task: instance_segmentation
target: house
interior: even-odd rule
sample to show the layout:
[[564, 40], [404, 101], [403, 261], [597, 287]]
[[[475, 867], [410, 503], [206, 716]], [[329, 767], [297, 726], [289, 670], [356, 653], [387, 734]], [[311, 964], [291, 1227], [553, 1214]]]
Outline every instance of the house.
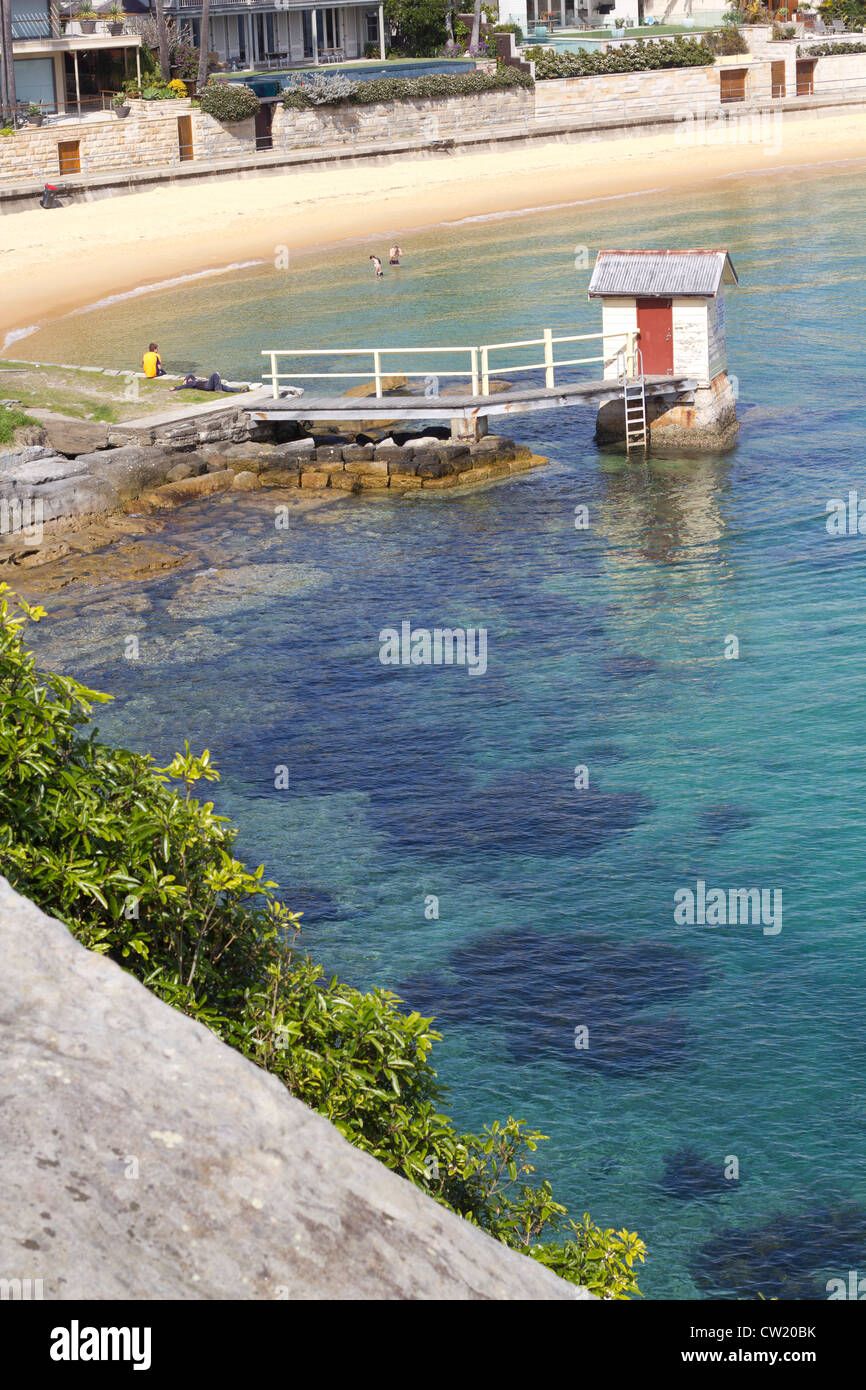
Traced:
[[598, 254], [588, 290], [589, 298], [601, 298], [606, 378], [617, 378], [619, 370], [615, 352], [627, 333], [637, 333], [644, 375], [694, 377], [703, 388], [727, 370], [723, 285], [738, 285], [736, 272], [726, 249], [690, 249], [686, 250], [602, 250]]
[[[672, 377], [672, 384], [690, 382], [687, 390], [673, 402], [645, 400], [645, 426], [655, 451], [723, 450], [731, 447], [737, 436], [736, 389], [727, 372], [724, 286], [740, 283], [727, 249], [600, 250], [588, 286], [588, 297], [601, 299], [605, 378], [619, 388], [599, 409], [595, 435], [600, 442], [628, 438], [630, 391], [644, 397], [643, 379]], [[636, 334], [637, 353], [632, 352]]]
[[[210, 0], [208, 47], [225, 64], [235, 64], [245, 69], [280, 64], [314, 64], [341, 59], [363, 58], [371, 47], [384, 60], [386, 47], [383, 3], [347, 4], [316, 9], [296, 1], [254, 0]], [[199, 47], [201, 0], [165, 0], [165, 10], [190, 36], [193, 43]]]
[[[12, 52], [17, 105], [39, 104], [48, 113], [85, 112], [89, 109], [101, 110], [103, 103], [99, 93], [118, 89], [124, 77], [137, 75], [141, 39], [123, 24], [121, 33], [112, 33], [107, 22], [97, 19], [90, 34], [83, 31], [82, 22], [62, 18], [57, 0], [11, 0]], [[133, 0], [123, 8], [128, 11], [135, 4]]]

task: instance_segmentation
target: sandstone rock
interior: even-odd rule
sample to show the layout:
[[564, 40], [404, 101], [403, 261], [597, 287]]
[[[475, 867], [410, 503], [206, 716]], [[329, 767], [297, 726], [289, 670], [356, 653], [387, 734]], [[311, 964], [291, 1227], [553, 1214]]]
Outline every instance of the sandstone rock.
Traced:
[[370, 444], [354, 444], [344, 446], [342, 451], [343, 459], [347, 462], [354, 461], [369, 460], [373, 458], [374, 450], [374, 446]]
[[400, 456], [388, 462], [387, 467], [390, 476], [415, 475], [418, 464], [423, 461], [435, 460], [436, 456], [431, 454], [407, 454], [402, 451]]
[[46, 444], [46, 434], [41, 425], [22, 425], [13, 431], [13, 443], [16, 448], [25, 448], [29, 446], [37, 446]]
[[315, 458], [318, 463], [325, 463], [341, 465], [343, 461], [343, 455], [342, 448], [338, 446], [317, 446], [315, 450]]
[[268, 469], [261, 476], [262, 484], [268, 487], [295, 487], [299, 486], [301, 474], [299, 469], [284, 468], [282, 469]]
[[325, 470], [307, 470], [301, 474], [300, 481], [300, 487], [307, 489], [318, 489], [327, 488], [330, 483], [330, 473]]
[[354, 474], [362, 488], [382, 489], [389, 487], [390, 479], [386, 473], [366, 473], [364, 474]]
[[417, 476], [426, 479], [437, 479], [454, 472], [450, 459], [437, 457], [431, 454], [430, 456], [425, 455], [420, 458], [416, 455], [417, 465], [416, 470]]
[[158, 507], [173, 508], [208, 495], [229, 489], [234, 482], [235, 474], [228, 469], [221, 472], [210, 472], [173, 483], [169, 483], [151, 490], [142, 496], [141, 500]]
[[52, 417], [43, 420], [42, 424], [49, 444], [56, 452], [72, 457], [107, 448], [109, 432], [107, 423]]
[[0, 451], [0, 474], [14, 470], [27, 463], [44, 458], [57, 458], [56, 452], [42, 445], [31, 445], [13, 449]]
[[401, 456], [402, 451], [395, 445], [380, 444], [375, 446], [374, 459], [388, 461]]
[[232, 489], [239, 491], [251, 491], [260, 489], [262, 485], [258, 476], [253, 471], [245, 470], [235, 474], [232, 484]]
[[[293, 1098], [280, 1082], [222, 1043], [203, 1026], [163, 1003], [117, 965], [79, 945], [64, 925], [46, 916], [0, 880], [0, 947], [5, 968], [0, 1038], [4, 1060], [3, 1176], [0, 1185], [0, 1261], [5, 1277], [42, 1279], [45, 1300], [262, 1299], [526, 1299], [575, 1300], [592, 1298], [528, 1258], [508, 1249], [433, 1202], [425, 1193], [350, 1146], [330, 1123]], [[136, 1177], [130, 1177], [130, 1156], [137, 1160]]]
[[334, 471], [330, 476], [330, 484], [331, 488], [350, 492], [360, 490], [360, 484], [357, 476], [342, 470]]
[[167, 471], [166, 478], [168, 482], [178, 482], [194, 476], [198, 476], [202, 470], [202, 465], [191, 462], [183, 461], [175, 465]]
[[158, 485], [165, 480], [169, 468], [181, 460], [176, 453], [156, 447], [134, 444], [77, 456], [77, 463], [86, 465], [90, 473], [107, 480], [123, 500], [134, 498], [146, 489]]
[[[364, 475], [378, 474], [387, 477], [389, 469], [389, 461], [372, 458], [363, 460], [349, 461], [345, 463], [345, 471], [359, 476]], [[395, 458], [398, 459], [402, 456], [399, 451], [395, 451]]]

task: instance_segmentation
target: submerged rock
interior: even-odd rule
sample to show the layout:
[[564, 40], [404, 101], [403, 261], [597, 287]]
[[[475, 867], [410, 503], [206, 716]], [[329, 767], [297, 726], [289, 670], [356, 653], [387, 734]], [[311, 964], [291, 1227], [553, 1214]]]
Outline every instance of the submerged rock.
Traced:
[[663, 1174], [659, 1184], [665, 1195], [683, 1200], [695, 1200], [714, 1197], [738, 1187], [740, 1179], [734, 1182], [724, 1177], [724, 1157], [708, 1160], [693, 1148], [685, 1147], [666, 1157]]
[[[671, 1012], [654, 1013], [707, 984], [709, 976], [698, 954], [645, 940], [620, 940], [588, 932], [560, 933], [505, 931], [490, 934], [460, 948], [449, 957], [446, 969], [408, 979], [399, 991], [410, 1006], [445, 1023], [500, 1029], [512, 1058], [522, 1063], [550, 1057], [569, 1065], [579, 1076], [588, 1070], [635, 1076], [680, 1065], [692, 1056], [686, 1021]], [[588, 1028], [588, 1046], [580, 1050], [575, 1044], [575, 1028]]]
[[866, 1209], [851, 1202], [831, 1207], [812, 1206], [804, 1212], [777, 1215], [759, 1227], [745, 1230], [726, 1230], [709, 1240], [701, 1249], [691, 1268], [697, 1286], [709, 1297], [716, 1299], [754, 1299], [758, 1297], [803, 1300], [826, 1299], [828, 1278], [847, 1278], [849, 1269], [863, 1269], [866, 1246]]

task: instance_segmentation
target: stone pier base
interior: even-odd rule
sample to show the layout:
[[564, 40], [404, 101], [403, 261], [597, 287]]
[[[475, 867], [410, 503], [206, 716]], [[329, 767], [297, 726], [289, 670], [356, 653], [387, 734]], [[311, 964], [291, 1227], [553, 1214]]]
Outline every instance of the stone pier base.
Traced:
[[463, 443], [471, 443], [478, 442], [488, 434], [488, 416], [475, 416], [469, 419], [458, 417], [452, 418], [450, 422], [450, 431], [451, 439]]
[[[708, 386], [695, 388], [693, 403], [670, 403], [663, 400], [647, 400], [650, 452], [658, 454], [673, 454], [723, 451], [734, 446], [738, 431], [734, 394], [727, 372], [722, 372]], [[625, 443], [624, 407], [622, 399], [604, 403], [598, 410], [595, 439], [600, 443]]]

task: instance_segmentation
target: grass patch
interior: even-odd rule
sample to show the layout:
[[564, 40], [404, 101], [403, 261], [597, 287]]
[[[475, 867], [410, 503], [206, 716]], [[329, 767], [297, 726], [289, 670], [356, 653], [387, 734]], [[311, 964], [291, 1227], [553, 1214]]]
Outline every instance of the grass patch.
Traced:
[[30, 425], [37, 425], [38, 421], [20, 409], [0, 406], [0, 444], [10, 444], [13, 440], [14, 432], [19, 428]]

